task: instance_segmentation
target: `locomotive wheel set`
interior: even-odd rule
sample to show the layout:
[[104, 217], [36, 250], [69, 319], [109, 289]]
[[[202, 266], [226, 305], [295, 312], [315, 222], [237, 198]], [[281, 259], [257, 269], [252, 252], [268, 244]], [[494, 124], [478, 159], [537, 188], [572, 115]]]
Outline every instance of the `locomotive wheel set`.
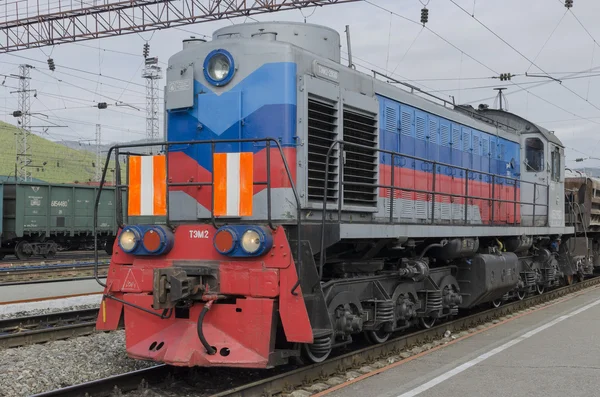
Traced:
[[481, 107], [456, 106], [434, 97], [425, 98], [399, 82], [384, 81], [340, 65], [339, 33], [321, 26], [290, 23], [255, 23], [229, 26], [214, 32], [212, 42], [191, 38], [169, 61], [165, 91], [167, 126], [163, 155], [130, 155], [130, 149], [143, 145], [114, 146], [107, 156], [127, 157], [128, 183], [118, 182], [117, 209], [126, 199], [127, 219], [118, 211], [119, 233], [114, 248], [96, 328], [109, 331], [124, 323], [128, 356], [180, 366], [217, 366], [267, 368], [298, 359], [304, 362], [322, 362], [333, 350], [363, 336], [373, 344], [385, 342], [394, 333], [416, 326], [426, 328], [457, 315], [461, 310], [518, 299], [590, 276], [599, 263], [596, 181], [585, 177], [565, 177], [563, 145], [552, 133], [512, 113]]

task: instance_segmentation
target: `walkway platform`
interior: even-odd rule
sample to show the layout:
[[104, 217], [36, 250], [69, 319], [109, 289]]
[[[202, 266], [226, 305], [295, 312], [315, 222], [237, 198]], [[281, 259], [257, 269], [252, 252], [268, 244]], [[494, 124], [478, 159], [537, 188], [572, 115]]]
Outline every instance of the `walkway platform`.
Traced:
[[484, 396], [573, 397], [600, 396], [600, 287], [579, 294], [559, 303], [536, 310], [468, 338], [418, 357], [355, 383], [346, 383], [347, 386], [319, 394], [334, 397], [476, 397]]

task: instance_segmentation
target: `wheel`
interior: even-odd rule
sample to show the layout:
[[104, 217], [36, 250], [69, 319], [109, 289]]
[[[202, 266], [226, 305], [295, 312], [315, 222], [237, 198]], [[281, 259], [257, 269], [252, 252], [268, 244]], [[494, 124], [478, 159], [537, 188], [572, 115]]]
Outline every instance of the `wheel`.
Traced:
[[302, 361], [306, 361], [309, 363], [320, 363], [326, 360], [332, 351], [331, 336], [327, 336], [323, 337], [315, 338], [313, 344], [303, 344], [301, 347]]
[[501, 306], [502, 304], [502, 300], [500, 299], [496, 299], [491, 302], [491, 306], [494, 308], [497, 308]]
[[365, 331], [364, 333], [366, 338], [370, 343], [375, 344], [379, 344], [383, 343], [387, 341], [391, 335], [391, 332], [387, 332], [382, 329], [378, 329], [380, 330], [375, 330]]
[[519, 290], [517, 293], [517, 296], [519, 300], [524, 300], [527, 295], [527, 291], [523, 290]]
[[28, 259], [32, 256], [33, 252], [33, 250], [31, 246], [28, 242], [24, 241], [20, 241], [16, 246], [15, 249], [15, 253], [16, 257], [20, 260], [24, 260]]
[[45, 258], [51, 258], [55, 256], [57, 252], [57, 244], [50, 240], [45, 243], [47, 244], [46, 253], [42, 256]]
[[419, 319], [419, 323], [420, 327], [424, 329], [428, 329], [432, 328], [435, 324], [436, 322], [436, 318], [432, 317], [420, 317]]
[[543, 285], [537, 284], [536, 286], [536, 290], [537, 294], [541, 295], [542, 294], [545, 292], [545, 287]]

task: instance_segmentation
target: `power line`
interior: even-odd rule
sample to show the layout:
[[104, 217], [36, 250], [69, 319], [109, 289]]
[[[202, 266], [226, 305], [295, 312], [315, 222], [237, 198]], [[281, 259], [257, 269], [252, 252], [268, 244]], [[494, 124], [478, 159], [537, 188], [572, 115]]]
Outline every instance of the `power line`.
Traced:
[[[478, 64], [490, 71], [495, 75], [499, 75], [499, 73], [481, 61], [477, 59], [454, 44], [433, 30], [429, 26], [425, 26], [425, 28], [437, 37]], [[561, 106], [554, 103], [522, 87], [513, 81], [510, 81], [510, 83], [540, 100], [554, 107], [574, 116], [582, 119], [586, 119], [595, 124], [600, 124], [600, 123], [594, 121], [570, 111]], [[420, 23], [388, 9], [379, 5], [375, 4], [368, 0], [364, 0], [364, 2], [382, 10], [414, 24], [421, 26]]]
[[[562, 22], [568, 11], [568, 8], [564, 13], [560, 19], [558, 23], [552, 31], [540, 49], [534, 59], [535, 62], [541, 53]], [[533, 61], [528, 68], [527, 71], [528, 72], [533, 64]]]
[[[458, 4], [453, 0], [449, 0], [451, 2], [465, 13], [470, 16], [482, 26], [514, 51], [526, 60], [538, 68], [544, 74], [548, 75], [548, 73], [542, 68], [513, 46], [504, 39], [476, 17], [472, 15], [466, 10]], [[559, 86], [563, 87], [581, 99], [595, 108], [600, 111], [600, 107], [587, 100], [576, 92], [570, 88], [562, 84]]]

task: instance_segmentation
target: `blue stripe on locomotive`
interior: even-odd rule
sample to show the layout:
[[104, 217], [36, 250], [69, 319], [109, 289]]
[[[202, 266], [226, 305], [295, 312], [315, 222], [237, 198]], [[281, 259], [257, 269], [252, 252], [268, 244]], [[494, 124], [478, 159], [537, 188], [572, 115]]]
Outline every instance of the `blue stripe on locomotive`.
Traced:
[[[503, 177], [520, 178], [520, 144], [515, 142], [453, 122], [438, 116], [378, 95], [380, 107], [380, 148], [386, 150], [465, 168], [475, 171], [487, 172], [500, 176], [495, 179], [498, 184], [509, 183]], [[397, 166], [412, 168], [418, 171], [432, 171], [432, 166], [424, 161], [396, 158], [395, 162]], [[464, 178], [464, 171], [447, 167], [442, 173]], [[470, 172], [469, 179], [479, 179], [485, 182], [491, 182], [490, 176]], [[391, 155], [381, 154], [381, 162], [391, 166]], [[514, 159], [514, 168], [508, 168], [512, 159]]]
[[[263, 64], [229, 90], [218, 95], [195, 79], [194, 84], [194, 108], [183, 111], [169, 111], [167, 140], [171, 142], [195, 140], [210, 140], [272, 138], [277, 139], [283, 147], [295, 146], [296, 126], [296, 64], [289, 62]], [[203, 144], [190, 147], [186, 145], [173, 145], [169, 151], [182, 151], [195, 160], [208, 171], [212, 171], [212, 159], [210, 155], [211, 147]], [[265, 143], [228, 143], [216, 144], [215, 152], [235, 152], [246, 151], [256, 153], [265, 147]]]

